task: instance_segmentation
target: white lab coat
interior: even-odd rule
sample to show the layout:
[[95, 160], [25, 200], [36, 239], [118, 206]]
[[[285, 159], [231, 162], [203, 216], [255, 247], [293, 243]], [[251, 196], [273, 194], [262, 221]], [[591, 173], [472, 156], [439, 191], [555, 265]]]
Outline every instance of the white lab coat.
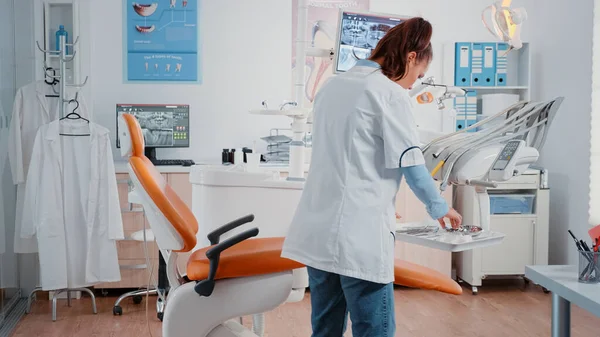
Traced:
[[[59, 99], [54, 97], [46, 97], [46, 95], [55, 95], [51, 86], [42, 81], [35, 81], [17, 90], [15, 97], [9, 135], [9, 153], [13, 182], [17, 187], [17, 203], [14, 242], [14, 252], [19, 253], [33, 253], [38, 252], [36, 237], [25, 239], [20, 237], [20, 227], [23, 208], [25, 185], [35, 137], [39, 127], [59, 118]], [[83, 117], [91, 119], [84, 97], [81, 93], [78, 95], [79, 107], [76, 112]], [[74, 98], [76, 89], [68, 86], [66, 99]], [[76, 105], [70, 104], [64, 114], [71, 112]]]
[[424, 164], [408, 91], [390, 80], [368, 62], [359, 62], [357, 66], [345, 73], [329, 79], [317, 94], [314, 104], [313, 142], [311, 164], [301, 199], [285, 239], [282, 256], [320, 270], [378, 283], [391, 283], [394, 279], [395, 199], [402, 176], [399, 166], [409, 166]]
[[[8, 140], [8, 127], [4, 125], [6, 119], [4, 113], [2, 106], [2, 102], [0, 102], [0, 172], [0, 254], [4, 254], [6, 251], [6, 217], [4, 211], [4, 194], [7, 188], [9, 189], [12, 188], [12, 185], [8, 186], [4, 186], [4, 179], [5, 169], [7, 168], [8, 146], [7, 148]], [[6, 272], [3, 272], [2, 275], [6, 274]]]
[[[36, 235], [39, 249], [41, 287], [45, 290], [85, 287], [104, 282], [116, 282], [121, 280], [116, 245], [116, 240], [122, 240], [124, 237], [111, 144], [108, 130], [101, 126], [81, 120], [57, 120], [41, 127], [35, 138], [27, 179], [22, 225], [20, 235], [25, 238], [30, 238]], [[58, 135], [60, 133], [74, 134], [89, 133], [90, 136], [71, 137]]]

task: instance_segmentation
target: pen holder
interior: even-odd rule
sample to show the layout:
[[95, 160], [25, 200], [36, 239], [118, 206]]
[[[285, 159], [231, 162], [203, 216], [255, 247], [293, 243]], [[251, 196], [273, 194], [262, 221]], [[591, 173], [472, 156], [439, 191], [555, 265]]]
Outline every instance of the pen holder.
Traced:
[[598, 252], [579, 250], [579, 275], [578, 280], [582, 283], [600, 283], [600, 252]]

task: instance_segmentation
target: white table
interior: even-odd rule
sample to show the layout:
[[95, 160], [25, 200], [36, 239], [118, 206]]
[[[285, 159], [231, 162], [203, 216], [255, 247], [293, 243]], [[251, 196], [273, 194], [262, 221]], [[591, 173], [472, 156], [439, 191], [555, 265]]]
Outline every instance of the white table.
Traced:
[[577, 275], [578, 270], [577, 266], [573, 266], [554, 265], [552, 266], [526, 266], [525, 271], [525, 277], [545, 288], [552, 292], [552, 337], [570, 337], [570, 305], [572, 303], [600, 317], [600, 284], [586, 284], [578, 282]]

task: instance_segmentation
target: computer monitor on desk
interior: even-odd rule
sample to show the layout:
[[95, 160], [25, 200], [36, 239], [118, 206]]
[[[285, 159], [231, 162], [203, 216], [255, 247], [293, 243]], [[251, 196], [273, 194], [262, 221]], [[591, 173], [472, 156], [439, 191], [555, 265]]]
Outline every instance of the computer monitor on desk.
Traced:
[[[116, 114], [117, 118], [125, 113], [133, 115], [138, 121], [143, 132], [145, 144], [145, 156], [154, 163], [158, 163], [165, 162], [156, 159], [156, 148], [186, 148], [190, 146], [189, 113], [189, 105], [128, 104], [116, 104]], [[119, 130], [117, 122], [117, 148], [120, 148]], [[175, 163], [175, 165], [182, 165], [182, 163]]]

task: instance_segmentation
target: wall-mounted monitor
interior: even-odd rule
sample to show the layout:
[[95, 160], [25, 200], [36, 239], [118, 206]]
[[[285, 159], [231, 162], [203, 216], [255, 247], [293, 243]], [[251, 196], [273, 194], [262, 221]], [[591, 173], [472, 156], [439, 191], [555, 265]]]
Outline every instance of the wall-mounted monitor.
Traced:
[[335, 51], [334, 67], [333, 68], [334, 73], [340, 73], [345, 72], [354, 66], [358, 60], [368, 58], [379, 41], [390, 29], [411, 17], [407, 16], [360, 11], [350, 11], [340, 10]]

